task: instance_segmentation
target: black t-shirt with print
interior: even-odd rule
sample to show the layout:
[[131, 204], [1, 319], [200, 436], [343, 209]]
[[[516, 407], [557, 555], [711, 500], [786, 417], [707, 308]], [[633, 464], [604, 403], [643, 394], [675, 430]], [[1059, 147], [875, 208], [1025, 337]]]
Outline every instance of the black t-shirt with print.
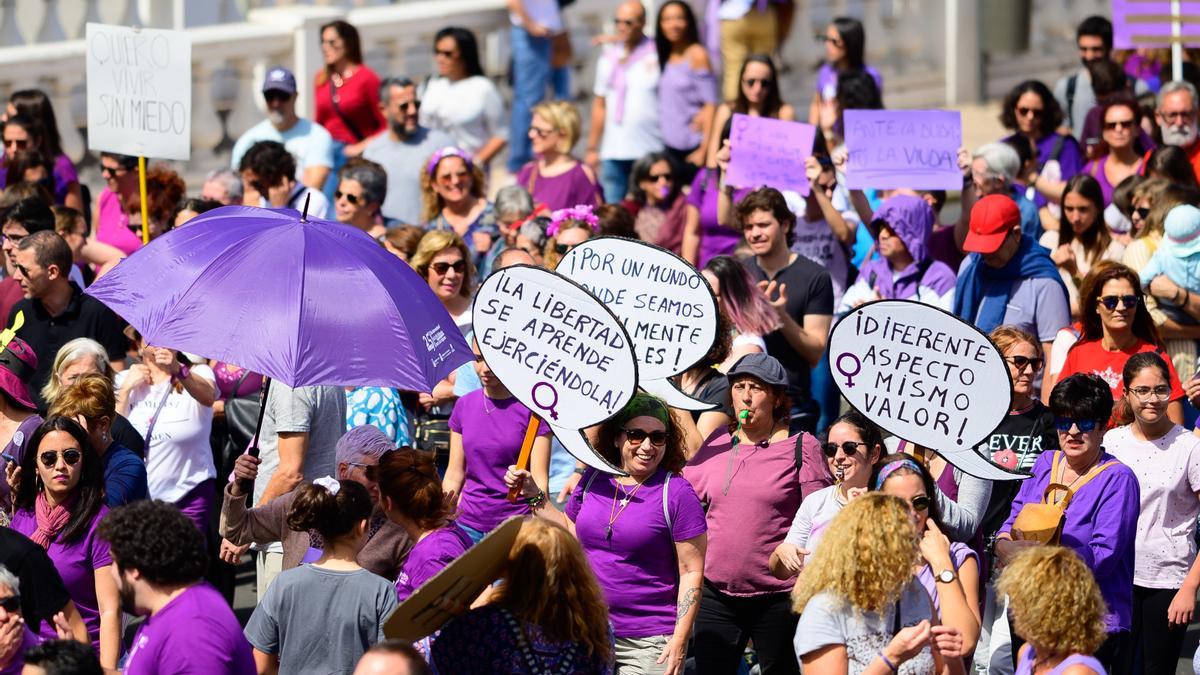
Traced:
[[[986, 441], [987, 457], [997, 464], [1029, 475], [1037, 459], [1045, 450], [1058, 450], [1058, 439], [1052, 412], [1039, 401], [1034, 401], [1030, 408], [1022, 412], [1008, 414], [995, 431]], [[997, 532], [1010, 515], [1012, 503], [1019, 491], [1022, 481], [1018, 480], [993, 481], [991, 497], [986, 509], [982, 525], [983, 535], [986, 541]]]

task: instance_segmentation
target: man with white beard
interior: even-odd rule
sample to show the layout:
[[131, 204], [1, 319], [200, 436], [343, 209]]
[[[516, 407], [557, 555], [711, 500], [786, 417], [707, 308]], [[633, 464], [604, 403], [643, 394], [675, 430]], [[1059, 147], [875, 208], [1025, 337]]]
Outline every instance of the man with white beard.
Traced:
[[1186, 151], [1194, 170], [1200, 175], [1200, 143], [1197, 143], [1197, 106], [1200, 102], [1195, 87], [1186, 81], [1173, 81], [1165, 84], [1158, 93], [1156, 116], [1164, 144], [1178, 146]]
[[[265, 101], [267, 118], [249, 129], [238, 139], [232, 151], [231, 168], [238, 172], [242, 156], [256, 143], [262, 141], [275, 141], [283, 144], [296, 161], [296, 180], [308, 187], [321, 191], [333, 167], [333, 149], [332, 138], [326, 129], [313, 121], [298, 117], [295, 111], [297, 89], [295, 77], [287, 68], [273, 67], [266, 74], [262, 90]], [[258, 203], [256, 198], [245, 203]]]

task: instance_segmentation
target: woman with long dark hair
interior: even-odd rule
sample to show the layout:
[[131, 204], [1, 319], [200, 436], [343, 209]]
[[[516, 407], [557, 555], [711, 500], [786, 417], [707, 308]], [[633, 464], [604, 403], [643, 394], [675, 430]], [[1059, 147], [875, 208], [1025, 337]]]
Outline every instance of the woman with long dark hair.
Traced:
[[[795, 108], [783, 101], [781, 94], [777, 68], [772, 58], [764, 54], [756, 54], [748, 57], [741, 67], [737, 97], [733, 101], [722, 103], [717, 109], [711, 130], [722, 130], [734, 113], [791, 121], [796, 119]], [[721, 147], [721, 138], [715, 133], [711, 133], [706, 141], [708, 160], [710, 164]]]
[[660, 130], [665, 149], [680, 167], [689, 166], [682, 180], [690, 183], [697, 168], [704, 165], [705, 155], [704, 139], [709, 137], [717, 102], [717, 82], [707, 53], [700, 41], [699, 30], [695, 16], [689, 4], [681, 0], [669, 0], [659, 8], [655, 33], [655, 43], [661, 71], [658, 88]]
[[506, 111], [504, 101], [495, 85], [483, 73], [475, 34], [466, 28], [453, 26], [441, 29], [435, 34], [433, 49], [437, 75], [426, 83], [420, 101], [420, 121], [424, 127], [443, 130], [455, 140], [455, 144], [471, 155], [476, 162], [485, 165], [506, 146], [509, 132], [505, 122]]
[[[116, 578], [111, 569], [112, 563], [108, 544], [97, 535], [97, 526], [105, 514], [102, 462], [91, 447], [87, 434], [78, 423], [66, 417], [51, 417], [34, 431], [18, 472], [10, 473], [9, 480], [16, 483], [12, 528], [45, 548], [86, 625], [91, 642], [105, 668], [115, 669], [120, 655], [121, 614]], [[42, 638], [56, 639], [53, 626], [45, 621]]]
[[[39, 89], [28, 89], [13, 92], [9, 99], [5, 116], [6, 120], [18, 117], [27, 117], [37, 123], [41, 132], [41, 142], [38, 148], [52, 165], [53, 190], [55, 202], [82, 211], [86, 206], [83, 202], [81, 189], [75, 166], [63, 150], [61, 138], [52, 104], [45, 92]], [[0, 181], [0, 185], [18, 182], [22, 179], [18, 176], [6, 181]], [[14, 154], [5, 147], [5, 157]]]
[[359, 33], [354, 26], [343, 20], [336, 20], [322, 26], [320, 31], [321, 49], [324, 65], [314, 78], [314, 105], [316, 122], [327, 129], [334, 140], [335, 156], [330, 176], [335, 176], [347, 157], [356, 157], [361, 154], [368, 140], [386, 127], [379, 103], [380, 78], [373, 70], [364, 64]]
[[[1105, 206], [1112, 202], [1113, 190], [1127, 177], [1141, 172], [1146, 148], [1141, 145], [1141, 109], [1134, 100], [1126, 96], [1118, 95], [1101, 106], [1099, 116], [1102, 126], [1101, 141], [1096, 148], [1094, 158], [1081, 169], [1081, 173], [1092, 176], [1098, 183], [1101, 189]], [[1052, 180], [1049, 176], [1033, 175], [1029, 182], [1051, 202], [1061, 203], [1063, 186], [1062, 179]]]
[[683, 182], [680, 167], [667, 152], [653, 152], [635, 161], [631, 170], [629, 196], [621, 204], [635, 216], [635, 230], [640, 240], [680, 253], [686, 223], [687, 197], [682, 192]]
[[1126, 246], [1113, 238], [1103, 217], [1104, 207], [1104, 198], [1100, 184], [1091, 175], [1079, 174], [1068, 180], [1059, 201], [1061, 206], [1061, 216], [1058, 230], [1046, 230], [1038, 242], [1051, 251], [1051, 257], [1058, 267], [1069, 294], [1072, 305], [1072, 315], [1078, 317], [1081, 311], [1078, 295], [1079, 284], [1100, 261], [1120, 261]]
[[[1036, 176], [1045, 173], [1047, 180], [1066, 181], [1079, 173], [1085, 161], [1083, 150], [1073, 135], [1060, 133], [1058, 129], [1065, 118], [1061, 107], [1047, 86], [1038, 80], [1027, 80], [1020, 83], [1009, 92], [1003, 101], [999, 118], [1003, 126], [1014, 134], [1023, 134], [1032, 140], [1037, 149], [1037, 171], [1033, 179], [1028, 182], [1032, 186], [1036, 181]], [[1046, 205], [1048, 197], [1034, 189], [1034, 201], [1039, 208]], [[1024, 183], [1028, 177], [1022, 176], [1020, 180]]]
[[839, 78], [844, 72], [865, 71], [874, 79], [881, 98], [883, 89], [882, 77], [877, 70], [864, 62], [865, 42], [865, 33], [862, 23], [854, 17], [841, 16], [833, 19], [823, 33], [816, 37], [824, 46], [825, 58], [817, 72], [816, 90], [809, 109], [809, 123], [827, 128], [837, 116], [832, 105], [836, 102]]

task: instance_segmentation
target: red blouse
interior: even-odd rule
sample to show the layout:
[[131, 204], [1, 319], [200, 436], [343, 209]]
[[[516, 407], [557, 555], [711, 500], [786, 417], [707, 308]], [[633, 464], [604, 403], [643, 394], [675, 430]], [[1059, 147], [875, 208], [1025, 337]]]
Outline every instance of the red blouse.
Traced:
[[[367, 65], [360, 65], [349, 78], [343, 80], [341, 87], [334, 87], [327, 78], [323, 83], [318, 83], [321, 73], [314, 80], [315, 119], [317, 123], [326, 128], [334, 140], [351, 145], [374, 135], [385, 127], [386, 122], [379, 108], [379, 96], [380, 78]], [[349, 119], [362, 137], [358, 137], [343, 120], [343, 116]], [[333, 105], [332, 93], [336, 88], [340, 115]]]

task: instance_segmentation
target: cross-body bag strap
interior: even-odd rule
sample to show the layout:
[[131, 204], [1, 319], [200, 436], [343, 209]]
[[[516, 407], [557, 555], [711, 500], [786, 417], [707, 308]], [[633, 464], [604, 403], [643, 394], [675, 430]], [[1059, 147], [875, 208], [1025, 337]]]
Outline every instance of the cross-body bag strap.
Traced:
[[250, 374], [249, 368], [243, 368], [243, 374], [239, 377], [232, 390], [229, 398], [235, 398], [239, 397], [239, 392], [241, 387]]
[[1095, 467], [1088, 472], [1080, 481], [1068, 490], [1066, 495], [1059, 503], [1060, 508], [1065, 512], [1069, 504], [1073, 497], [1082, 487], [1095, 478], [1106, 469], [1116, 464], [1116, 461], [1111, 461]]
[[351, 133], [355, 136], [358, 141], [364, 140], [365, 135], [361, 133], [355, 124], [345, 113], [340, 107], [337, 88], [334, 84], [332, 78], [329, 78], [328, 83], [331, 101], [335, 112]]

